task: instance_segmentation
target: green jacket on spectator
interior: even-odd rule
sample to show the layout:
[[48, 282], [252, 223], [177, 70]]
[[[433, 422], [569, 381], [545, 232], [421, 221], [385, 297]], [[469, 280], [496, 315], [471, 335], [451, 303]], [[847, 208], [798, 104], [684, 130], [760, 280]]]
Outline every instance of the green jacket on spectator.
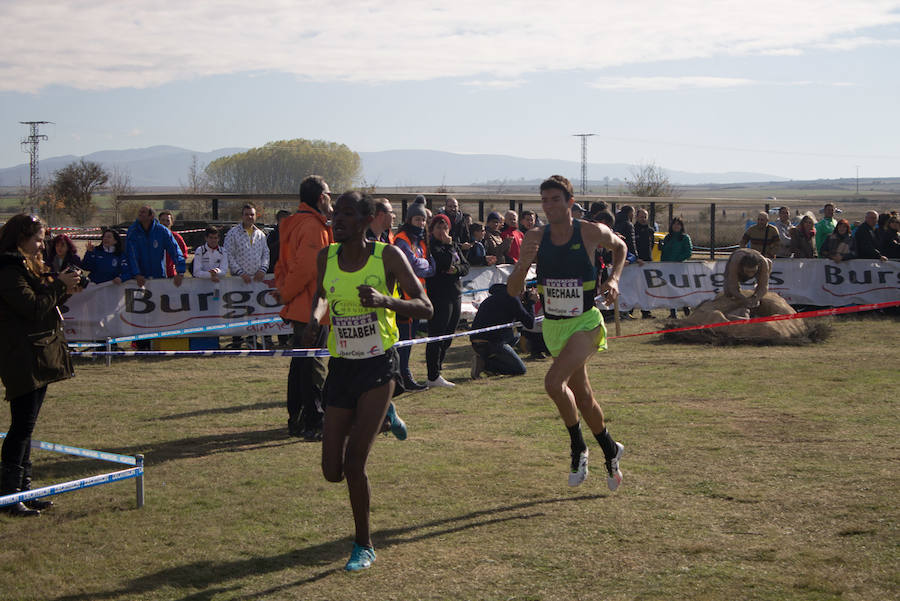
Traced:
[[661, 251], [661, 261], [667, 261], [682, 262], [690, 259], [692, 252], [692, 242], [690, 236], [681, 232], [670, 232], [663, 240], [659, 242], [659, 247]]
[[825, 242], [829, 235], [833, 232], [837, 222], [837, 218], [831, 217], [833, 218], [824, 218], [815, 224], [815, 241], [817, 256], [822, 257], [822, 249]]

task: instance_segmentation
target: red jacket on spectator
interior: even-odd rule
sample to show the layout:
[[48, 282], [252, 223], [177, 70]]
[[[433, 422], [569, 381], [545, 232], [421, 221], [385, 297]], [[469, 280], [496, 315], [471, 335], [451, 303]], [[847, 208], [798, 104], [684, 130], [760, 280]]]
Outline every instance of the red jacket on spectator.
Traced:
[[[174, 278], [176, 274], [175, 264], [171, 256], [166, 251], [165, 260], [165, 272], [167, 278]], [[175, 240], [182, 252], [185, 259], [187, 261], [188, 253], [188, 249], [182, 237], [179, 233], [172, 231], [172, 234]]]
[[501, 238], [512, 238], [512, 241], [506, 255], [515, 263], [517, 263], [519, 259], [521, 246], [524, 239], [524, 234], [517, 228], [512, 228], [508, 226], [500, 231]]

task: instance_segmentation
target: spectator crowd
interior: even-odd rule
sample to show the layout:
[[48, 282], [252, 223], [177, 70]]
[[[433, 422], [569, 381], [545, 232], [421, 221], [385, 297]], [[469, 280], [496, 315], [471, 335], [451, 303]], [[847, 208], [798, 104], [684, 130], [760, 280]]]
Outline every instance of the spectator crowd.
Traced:
[[739, 246], [748, 246], [768, 258], [796, 258], [805, 259], [816, 258], [829, 259], [836, 262], [852, 259], [869, 259], [883, 261], [900, 259], [900, 221], [897, 211], [879, 213], [873, 210], [866, 211], [863, 219], [852, 224], [846, 219], [836, 217], [840, 212], [833, 203], [826, 203], [821, 210], [823, 217], [817, 223], [812, 212], [798, 213], [796, 221], [791, 220], [790, 210], [786, 207], [777, 208], [779, 218], [773, 223], [769, 221], [769, 214], [764, 211], [758, 213], [755, 223], [743, 233]]
[[[98, 245], [88, 242], [81, 258], [71, 238], [64, 234], [48, 237], [45, 244], [45, 263], [55, 274], [74, 269], [88, 272], [91, 283], [134, 281], [140, 287], [150, 278], [169, 278], [179, 287], [187, 271], [195, 277], [217, 282], [228, 276], [241, 278], [245, 283], [259, 282], [272, 273], [283, 307], [280, 316], [293, 326], [294, 340], [280, 339], [297, 347], [308, 320], [316, 284], [316, 254], [334, 240], [330, 229], [331, 191], [320, 176], [308, 176], [301, 185], [298, 211], [278, 211], [274, 228], [267, 234], [256, 224], [257, 208], [249, 203], [242, 207], [241, 221], [225, 231], [211, 225], [204, 230], [204, 243], [194, 249], [191, 265], [186, 243], [174, 229], [174, 216], [169, 210], [156, 215], [150, 206], [142, 206], [124, 238], [114, 229], [104, 229]], [[395, 246], [404, 254], [431, 301], [435, 314], [425, 323], [397, 314], [401, 341], [425, 335], [432, 338], [456, 332], [460, 322], [462, 292], [461, 279], [473, 268], [517, 263], [526, 231], [543, 224], [533, 211], [491, 211], [483, 224], [461, 211], [458, 200], [449, 196], [434, 214], [421, 195], [410, 205], [396, 230], [397, 212], [388, 198], [375, 198], [375, 212], [366, 237]], [[883, 261], [900, 259], [900, 219], [896, 213], [866, 212], [862, 220], [851, 224], [832, 203], [824, 204], [818, 222], [813, 213], [778, 208], [772, 221], [768, 212], [760, 212], [738, 241], [738, 246], [752, 248], [768, 258], [797, 259], [821, 258], [837, 262], [858, 258]], [[520, 375], [528, 369], [516, 349], [529, 352], [528, 359], [542, 359], [546, 351], [540, 333], [541, 299], [534, 287], [528, 287], [521, 298], [513, 298], [498, 284], [478, 307], [471, 329], [521, 322], [522, 329], [507, 328], [471, 335], [473, 380], [485, 374]], [[623, 205], [614, 214], [604, 201], [573, 206], [573, 217], [608, 225], [627, 245], [627, 262], [642, 265], [657, 258], [664, 262], [682, 262], [691, 259], [694, 248], [682, 217], [673, 217], [664, 236], [645, 208]], [[315, 440], [322, 434], [322, 390], [327, 372], [324, 358], [293, 358], [288, 379], [288, 429], [292, 435]], [[441, 372], [451, 340], [430, 341], [425, 346], [425, 374], [413, 374], [409, 345], [398, 349], [403, 383], [407, 391], [454, 386]], [[611, 257], [598, 250], [595, 255], [599, 285], [606, 279]], [[239, 348], [248, 342], [235, 336], [230, 347]], [[325, 344], [324, 327], [316, 344]], [[650, 311], [642, 310], [642, 317], [653, 317]]]

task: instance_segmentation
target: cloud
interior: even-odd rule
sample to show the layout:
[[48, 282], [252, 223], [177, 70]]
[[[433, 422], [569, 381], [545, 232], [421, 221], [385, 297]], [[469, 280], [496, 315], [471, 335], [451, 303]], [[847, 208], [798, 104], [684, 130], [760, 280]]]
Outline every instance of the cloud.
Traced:
[[753, 86], [799, 87], [805, 86], [855, 87], [859, 85], [851, 82], [819, 82], [808, 80], [785, 81], [763, 80], [755, 80], [743, 78], [732, 78], [708, 76], [681, 76], [677, 77], [661, 76], [649, 77], [605, 77], [595, 79], [587, 84], [589, 87], [613, 91], [628, 91], [645, 92], [672, 91], [692, 89], [722, 89]]
[[836, 40], [818, 44], [817, 47], [827, 50], [847, 51], [867, 47], [896, 47], [900, 46], [900, 39], [882, 39], [863, 36], [859, 37], [853, 37]]
[[683, 77], [608, 77], [597, 79], [587, 85], [591, 87], [610, 90], [645, 91], [666, 91], [683, 89], [706, 88], [729, 88], [753, 85], [760, 83], [751, 79], [698, 76], [685, 76]]
[[798, 48], [774, 48], [766, 50], [760, 52], [761, 55], [774, 56], [800, 56], [804, 54], [802, 50]]
[[819, 82], [808, 80], [785, 81], [759, 80], [705, 76], [687, 76], [673, 77], [660, 76], [656, 77], [608, 77], [596, 79], [588, 84], [590, 87], [614, 91], [635, 91], [639, 92], [658, 91], [672, 91], [690, 89], [721, 89], [752, 86], [767, 86], [790, 87], [813, 86], [848, 87], [857, 87], [857, 83], [840, 81], [830, 82]]
[[499, 90], [500, 89], [511, 89], [520, 87], [526, 83], [526, 80], [522, 79], [498, 79], [494, 80], [476, 80], [464, 81], [461, 85], [470, 87]]
[[287, 72], [308, 81], [385, 82], [461, 78], [476, 82], [515, 81], [530, 73], [566, 70], [595, 70], [654, 61], [799, 52], [819, 46], [859, 45], [875, 39], [873, 30], [900, 23], [900, 0], [814, 0], [735, 2], [649, 0], [635, 4], [608, 0], [562, 0], [551, 6], [539, 0], [493, 3], [471, 0], [421, 0], [415, 3], [393, 0], [233, 0], [221, 3], [174, 0], [123, 2], [119, 0], [4, 0], [3, 9], [6, 26], [0, 41], [0, 91], [35, 92], [53, 84], [91, 90], [126, 87], [143, 88], [199, 77], [237, 73]]

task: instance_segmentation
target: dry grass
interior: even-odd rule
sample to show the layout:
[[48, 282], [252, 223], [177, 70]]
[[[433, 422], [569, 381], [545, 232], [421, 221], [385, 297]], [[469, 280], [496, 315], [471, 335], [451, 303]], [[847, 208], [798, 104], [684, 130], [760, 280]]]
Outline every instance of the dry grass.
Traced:
[[[728, 348], [662, 344], [650, 337], [613, 341], [610, 351], [592, 360], [593, 383], [614, 435], [626, 445], [624, 486], [614, 495], [606, 490], [598, 445], [591, 443], [593, 473], [578, 490], [566, 487], [567, 436], [541, 385], [547, 362], [531, 362], [526, 377], [468, 380], [468, 349], [460, 342], [451, 349], [445, 375], [459, 384], [455, 389], [401, 396], [397, 405], [412, 429], [408, 442], [379, 438], [370, 461], [373, 535], [379, 558], [373, 570], [355, 576], [343, 572], [353, 530], [345, 486], [326, 483], [319, 473], [319, 446], [286, 437], [283, 403], [286, 359], [131, 360], [80, 365], [77, 379], [52, 386], [35, 436], [39, 439], [147, 456], [147, 506], [136, 511], [132, 481], [61, 495], [55, 508], [36, 520], [0, 519], [5, 541], [0, 554], [0, 598], [79, 601], [152, 599], [213, 600], [238, 599], [772, 599], [887, 599], [898, 591], [897, 365], [900, 324], [895, 317], [838, 318], [831, 339], [809, 347]], [[107, 464], [36, 451], [36, 475], [41, 485], [113, 470]], [[659, 326], [647, 320], [623, 324], [624, 334]]]

